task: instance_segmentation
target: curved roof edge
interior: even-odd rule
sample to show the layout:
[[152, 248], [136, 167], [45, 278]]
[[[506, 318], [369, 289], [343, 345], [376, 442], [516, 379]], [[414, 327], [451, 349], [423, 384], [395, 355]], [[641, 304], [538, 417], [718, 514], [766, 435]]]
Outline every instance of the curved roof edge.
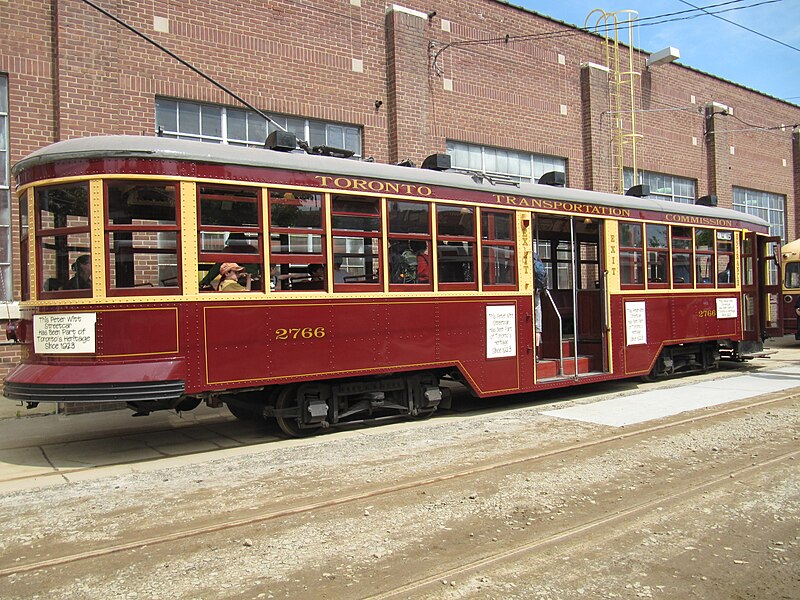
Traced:
[[217, 144], [195, 141], [156, 137], [119, 135], [77, 138], [54, 143], [34, 152], [14, 165], [12, 172], [17, 177], [26, 169], [62, 161], [119, 158], [157, 159], [281, 169], [344, 176], [394, 180], [503, 195], [515, 195], [569, 202], [576, 202], [616, 208], [625, 208], [664, 213], [680, 212], [687, 215], [739, 221], [765, 227], [770, 225], [761, 218], [731, 209], [690, 204], [679, 204], [669, 201], [637, 197], [573, 188], [564, 188], [532, 183], [521, 183], [517, 186], [494, 183], [458, 170], [441, 171], [292, 152], [280, 152], [267, 149]]

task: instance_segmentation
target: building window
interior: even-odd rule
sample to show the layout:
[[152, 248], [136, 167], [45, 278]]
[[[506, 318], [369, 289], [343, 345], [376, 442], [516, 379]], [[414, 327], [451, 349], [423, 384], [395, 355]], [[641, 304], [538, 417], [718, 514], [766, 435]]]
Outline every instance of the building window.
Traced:
[[770, 235], [780, 237], [785, 244], [786, 240], [785, 213], [786, 196], [743, 188], [733, 187], [733, 209], [743, 213], [759, 217], [767, 221], [770, 226]]
[[[156, 127], [164, 137], [198, 140], [213, 143], [263, 147], [267, 135], [279, 128], [254, 112], [243, 109], [162, 98], [156, 98]], [[355, 126], [274, 114], [269, 114], [270, 118], [289, 131], [295, 134], [299, 140], [305, 140], [312, 146], [329, 146], [353, 151], [355, 156], [362, 155], [361, 129]]]
[[644, 171], [638, 171], [638, 182], [634, 183], [632, 169], [624, 169], [624, 186], [626, 191], [635, 185], [641, 184], [649, 186], [651, 198], [689, 204], [694, 204], [696, 197], [696, 182], [690, 179], [682, 178], [666, 174]]
[[0, 75], [0, 300], [9, 301], [13, 299], [13, 287], [11, 265], [11, 221], [10, 198], [9, 151], [8, 79], [6, 75]]
[[464, 169], [507, 177], [520, 182], [535, 182], [545, 173], [552, 171], [566, 172], [566, 160], [558, 157], [539, 155], [485, 146], [476, 145], [453, 141], [447, 141], [447, 152], [451, 157], [452, 167], [456, 169]]

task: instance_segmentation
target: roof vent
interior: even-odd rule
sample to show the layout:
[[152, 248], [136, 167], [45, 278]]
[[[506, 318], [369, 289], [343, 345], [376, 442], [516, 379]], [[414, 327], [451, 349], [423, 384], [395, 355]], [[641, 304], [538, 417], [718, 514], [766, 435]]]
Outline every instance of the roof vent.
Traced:
[[650, 189], [649, 185], [643, 184], [633, 186], [626, 191], [625, 194], [627, 196], [641, 197], [646, 197], [650, 195]]
[[701, 197], [696, 200], [695, 204], [704, 206], [713, 207], [718, 206], [718, 199], [716, 195], [711, 194]]
[[275, 151], [288, 152], [297, 149], [297, 139], [295, 135], [289, 132], [279, 130], [275, 130], [268, 135], [265, 143], [265, 147]]
[[558, 171], [552, 171], [544, 174], [538, 179], [537, 183], [544, 185], [559, 187], [565, 187], [565, 173]]
[[437, 153], [431, 155], [424, 159], [422, 166], [423, 169], [427, 169], [439, 171], [444, 171], [451, 168], [451, 158], [449, 154]]

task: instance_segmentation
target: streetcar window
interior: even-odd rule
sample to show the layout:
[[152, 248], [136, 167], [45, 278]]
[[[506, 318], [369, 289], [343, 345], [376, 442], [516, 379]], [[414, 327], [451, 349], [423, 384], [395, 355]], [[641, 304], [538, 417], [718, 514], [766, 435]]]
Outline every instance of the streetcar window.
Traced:
[[[48, 297], [49, 292], [75, 296], [91, 296], [91, 277], [83, 278], [80, 285], [69, 285], [70, 279], [76, 279], [79, 257], [91, 255], [89, 216], [89, 190], [86, 184], [71, 185], [37, 188], [35, 199], [36, 234], [38, 258], [38, 290], [41, 297]], [[68, 287], [72, 289], [61, 292]]]
[[326, 242], [323, 227], [323, 196], [319, 194], [281, 189], [269, 189], [270, 268], [271, 278], [270, 289], [275, 292], [293, 290], [327, 290], [327, 280]]
[[449, 286], [453, 289], [476, 289], [475, 266], [475, 209], [471, 207], [462, 207], [446, 205], [437, 205], [437, 227], [438, 231], [437, 252], [438, 282], [442, 284], [462, 284]]
[[106, 230], [108, 245], [108, 289], [128, 295], [173, 292], [180, 284], [177, 249], [179, 242], [176, 199], [176, 187], [175, 183], [140, 181], [113, 181], [106, 184], [107, 209]]
[[355, 291], [359, 289], [377, 289], [381, 282], [381, 215], [381, 203], [379, 198], [355, 196], [340, 194], [332, 195], [331, 214], [331, 229], [334, 265], [334, 290], [343, 291]]
[[431, 241], [430, 205], [421, 202], [389, 200], [388, 205], [389, 245], [389, 278], [390, 286], [396, 283], [403, 285], [392, 289], [419, 290], [419, 287], [409, 288], [407, 284], [415, 284], [423, 289], [432, 289], [432, 283], [430, 263], [432, 250]]
[[507, 286], [516, 287], [516, 258], [514, 218], [513, 213], [487, 210], [481, 210], [482, 259], [481, 264], [484, 287], [501, 286]]
[[733, 231], [716, 231], [717, 255], [717, 282], [720, 287], [730, 287], [734, 286], [736, 282], [735, 261], [733, 243]]
[[786, 263], [784, 286], [788, 289], [800, 289], [800, 262]]
[[713, 230], [707, 229], [695, 229], [695, 268], [697, 284], [701, 286], [713, 286], [716, 274], [714, 252], [714, 234]]
[[647, 251], [647, 278], [648, 284], [663, 284], [666, 286], [669, 282], [667, 231], [667, 226], [648, 224], [646, 227]]
[[693, 285], [692, 256], [692, 229], [687, 227], [680, 227], [674, 226], [672, 229], [672, 270], [673, 284], [678, 287]]
[[221, 280], [220, 269], [225, 262], [236, 262], [251, 276], [251, 290], [256, 291], [262, 289], [260, 206], [260, 190], [251, 187], [203, 185], [198, 187], [200, 280], [199, 285], [201, 291], [216, 291]]
[[620, 223], [620, 275], [622, 284], [630, 286], [642, 286], [644, 283], [644, 271], [643, 248], [642, 225], [633, 223]]
[[29, 233], [28, 216], [28, 191], [21, 193], [19, 197], [19, 213], [20, 235], [20, 260], [21, 282], [21, 296], [22, 300], [30, 300], [29, 263], [29, 254], [28, 237]]

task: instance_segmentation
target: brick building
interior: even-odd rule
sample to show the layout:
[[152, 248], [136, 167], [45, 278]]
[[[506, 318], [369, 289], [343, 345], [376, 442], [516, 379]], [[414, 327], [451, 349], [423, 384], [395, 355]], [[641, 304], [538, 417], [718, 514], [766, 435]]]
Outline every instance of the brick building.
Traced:
[[[564, 171], [568, 187], [618, 191], [638, 183], [646, 183], [653, 194], [685, 203], [713, 193], [721, 206], [759, 212], [787, 242], [798, 236], [797, 196], [800, 191], [800, 145], [792, 126], [800, 123], [800, 107], [675, 63], [647, 67], [648, 51], [618, 45], [621, 68], [606, 61], [609, 39], [496, 0], [404, 0], [401, 6], [364, 0], [251, 1], [223, 0], [211, 3], [98, 0], [103, 8], [191, 63], [311, 143], [344, 146], [380, 162], [419, 161], [430, 153], [448, 151], [455, 164], [533, 181], [547, 171]], [[269, 126], [253, 112], [173, 58], [81, 0], [0, 0], [0, 275], [7, 319], [15, 312], [19, 226], [10, 165], [48, 143], [79, 136], [110, 134], [160, 134], [236, 144], [262, 144]], [[7, 345], [0, 349], [0, 377], [17, 359], [15, 348]], [[615, 73], [631, 64], [635, 73], [632, 85], [615, 86]], [[612, 143], [620, 135], [636, 138], [636, 174], [631, 146]]]

